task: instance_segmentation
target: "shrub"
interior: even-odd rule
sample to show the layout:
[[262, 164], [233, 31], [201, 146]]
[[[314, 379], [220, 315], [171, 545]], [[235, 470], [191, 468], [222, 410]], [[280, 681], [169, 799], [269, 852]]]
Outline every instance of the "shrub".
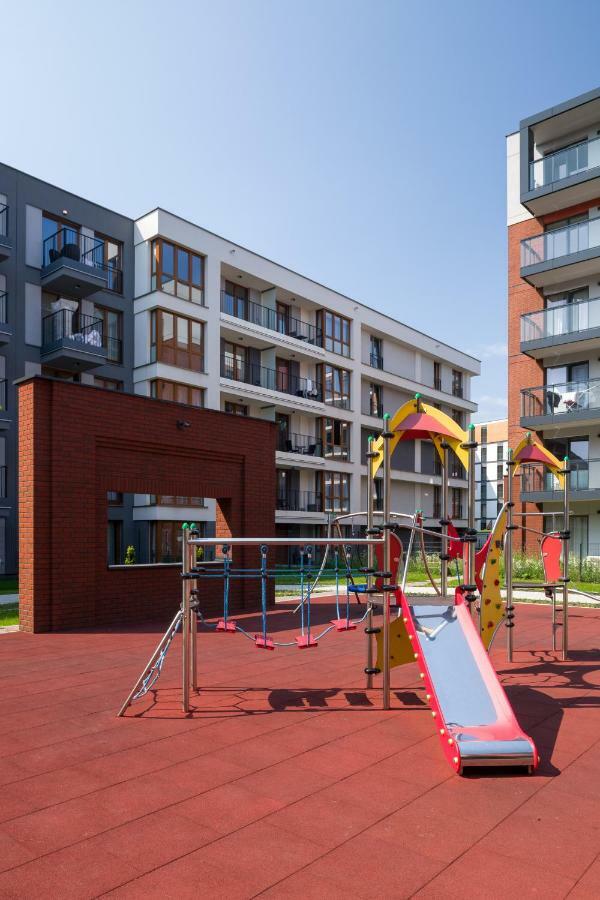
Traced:
[[124, 562], [125, 565], [135, 565], [136, 561], [136, 553], [134, 545], [129, 545], [126, 550]]

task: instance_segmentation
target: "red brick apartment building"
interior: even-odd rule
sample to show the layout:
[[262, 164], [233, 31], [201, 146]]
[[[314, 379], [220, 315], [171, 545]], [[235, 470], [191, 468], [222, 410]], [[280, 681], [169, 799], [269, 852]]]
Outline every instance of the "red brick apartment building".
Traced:
[[[574, 552], [600, 556], [600, 88], [522, 120], [520, 129], [507, 137], [508, 309], [508, 352], [509, 356], [508, 403], [509, 446], [514, 446], [526, 430], [536, 431], [559, 458], [568, 455], [571, 461], [572, 543]], [[526, 501], [527, 509], [543, 511], [546, 526], [559, 525], [560, 497], [554, 478], [534, 466], [526, 468], [515, 486], [518, 512]]]

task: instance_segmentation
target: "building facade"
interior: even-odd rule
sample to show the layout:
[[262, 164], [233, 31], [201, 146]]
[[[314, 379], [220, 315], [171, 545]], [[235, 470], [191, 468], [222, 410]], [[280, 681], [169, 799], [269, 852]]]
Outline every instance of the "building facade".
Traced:
[[[15, 571], [16, 552], [14, 380], [38, 372], [118, 390], [275, 421], [278, 427], [276, 529], [281, 536], [316, 536], [333, 514], [366, 508], [366, 450], [368, 435], [381, 429], [383, 412], [393, 412], [417, 391], [466, 426], [476, 407], [471, 398], [471, 378], [479, 373], [479, 362], [472, 357], [160, 208], [132, 221], [5, 166], [0, 166], [0, 312], [4, 312], [0, 335], [0, 371], [7, 396], [3, 412], [4, 463], [4, 572]], [[178, 557], [177, 536], [182, 521], [193, 518], [210, 535], [216, 513], [211, 498], [121, 494], [117, 489], [108, 496], [108, 561], [120, 562], [131, 544], [138, 562], [169, 561]], [[404, 512], [423, 509], [429, 525], [436, 526], [440, 513], [440, 475], [430, 442], [403, 443], [392, 460], [392, 508]], [[466, 524], [466, 480], [458, 461], [452, 461], [450, 510], [458, 526]]]
[[501, 419], [475, 425], [475, 439], [478, 444], [476, 452], [476, 491], [475, 510], [476, 528], [482, 532], [489, 531], [504, 503], [504, 480], [508, 448], [508, 419]]
[[[513, 448], [525, 431], [537, 431], [548, 448], [560, 458], [569, 456], [571, 468], [571, 546], [575, 553], [598, 555], [600, 544], [600, 206], [600, 88], [522, 120], [519, 131], [507, 137], [509, 281], [508, 301], [509, 327], [509, 443]], [[526, 467], [516, 486], [518, 512], [524, 503], [544, 514], [538, 525], [559, 526], [560, 496], [555, 479], [535, 466]]]

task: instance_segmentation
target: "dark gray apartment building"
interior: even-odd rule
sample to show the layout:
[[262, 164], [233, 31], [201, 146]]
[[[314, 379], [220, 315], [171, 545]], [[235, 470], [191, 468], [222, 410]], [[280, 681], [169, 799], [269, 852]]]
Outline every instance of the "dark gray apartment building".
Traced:
[[15, 380], [36, 372], [117, 390], [132, 391], [134, 266], [133, 261], [133, 220], [85, 200], [0, 163], [0, 575], [17, 572], [17, 417]]

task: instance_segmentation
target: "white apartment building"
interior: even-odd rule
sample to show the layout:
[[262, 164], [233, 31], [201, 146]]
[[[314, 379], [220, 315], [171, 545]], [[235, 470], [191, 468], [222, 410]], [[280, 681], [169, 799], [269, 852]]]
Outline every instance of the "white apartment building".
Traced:
[[475, 511], [476, 527], [479, 531], [489, 531], [504, 503], [504, 477], [506, 473], [506, 461], [508, 457], [508, 419], [499, 419], [475, 425], [475, 439], [478, 443], [476, 454], [476, 469], [475, 473], [476, 489]]
[[[366, 445], [369, 435], [381, 431], [383, 412], [393, 412], [416, 392], [466, 425], [477, 406], [471, 399], [471, 380], [481, 369], [477, 359], [160, 208], [135, 221], [134, 391], [278, 422], [276, 530], [282, 535], [316, 536], [333, 513], [366, 509]], [[429, 525], [436, 526], [440, 513], [440, 479], [430, 442], [401, 443], [392, 462], [392, 509], [407, 512], [422, 509]], [[138, 496], [134, 513], [138, 519], [179, 520], [214, 521], [214, 505], [208, 500], [203, 508], [176, 497], [171, 506]], [[466, 479], [457, 461], [451, 474], [451, 511], [458, 526], [466, 524]]]

